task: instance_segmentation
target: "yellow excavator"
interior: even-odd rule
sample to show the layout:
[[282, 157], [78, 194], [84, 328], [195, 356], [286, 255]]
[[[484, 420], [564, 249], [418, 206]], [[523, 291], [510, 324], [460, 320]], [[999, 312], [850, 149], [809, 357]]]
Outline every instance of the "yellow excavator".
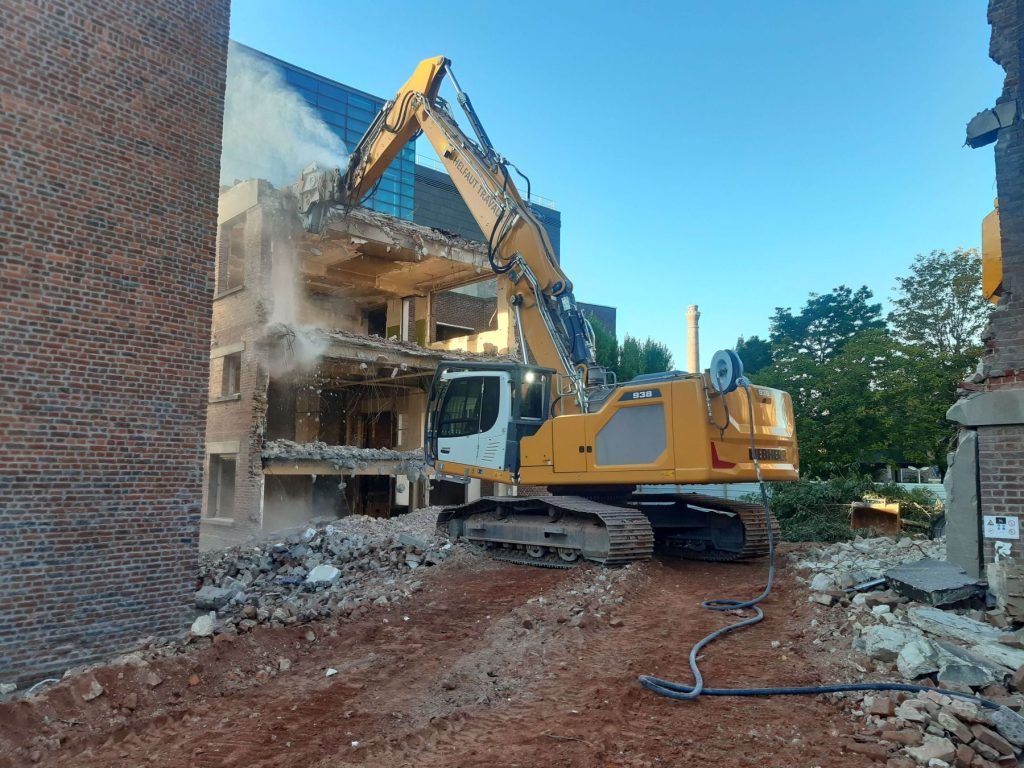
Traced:
[[[518, 335], [519, 362], [443, 362], [437, 368], [427, 402], [425, 456], [438, 475], [460, 480], [481, 479], [516, 486], [545, 486], [550, 495], [489, 497], [442, 511], [437, 521], [440, 528], [491, 549], [499, 559], [564, 568], [581, 559], [616, 565], [650, 557], [655, 546], [669, 553], [710, 560], [745, 560], [768, 553], [768, 516], [760, 505], [697, 494], [656, 490], [685, 484], [796, 480], [799, 471], [791, 398], [784, 391], [753, 385], [743, 375], [742, 363], [733, 350], [717, 352], [707, 372], [671, 372], [643, 375], [623, 384], [596, 362], [594, 332], [575, 301], [572, 283], [563, 272], [545, 230], [531, 209], [529, 180], [525, 202], [510, 174], [511, 163], [496, 151], [445, 56], [423, 60], [409, 80], [382, 109], [352, 153], [347, 169], [306, 174], [298, 187], [299, 207], [307, 229], [319, 231], [333, 206], [360, 204], [404, 146], [421, 133], [429, 140], [486, 238], [490, 267], [506, 287]], [[448, 102], [438, 94], [447, 75], [476, 140], [461, 129]]]

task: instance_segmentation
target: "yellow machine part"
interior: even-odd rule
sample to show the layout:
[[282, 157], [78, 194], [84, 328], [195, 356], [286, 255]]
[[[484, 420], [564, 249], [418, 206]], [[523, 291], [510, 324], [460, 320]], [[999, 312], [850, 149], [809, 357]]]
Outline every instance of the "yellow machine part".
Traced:
[[[521, 439], [520, 483], [529, 485], [662, 484], [747, 482], [755, 480], [746, 389], [740, 389], [723, 396], [710, 391], [701, 375], [647, 383], [627, 384], [615, 390], [609, 401], [597, 412], [557, 416], [547, 421], [534, 435]], [[779, 390], [753, 386], [755, 434], [763, 479], [780, 481], [798, 479], [798, 455], [790, 395]], [[706, 397], [710, 397], [711, 413], [708, 408]]]
[[1003, 273], [998, 198], [994, 202], [994, 210], [985, 217], [982, 222], [982, 288], [984, 297], [992, 303], [998, 303], [1003, 281]]
[[902, 530], [902, 524], [900, 503], [888, 502], [879, 497], [865, 496], [862, 502], [856, 502], [851, 505], [851, 529], [872, 529], [880, 533], [896, 535]]

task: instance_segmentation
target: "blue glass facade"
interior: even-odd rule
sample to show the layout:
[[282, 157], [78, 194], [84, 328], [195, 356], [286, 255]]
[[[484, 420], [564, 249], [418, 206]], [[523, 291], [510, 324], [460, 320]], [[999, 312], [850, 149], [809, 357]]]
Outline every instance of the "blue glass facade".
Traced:
[[[342, 141], [350, 152], [362, 137], [373, 119], [384, 104], [385, 100], [343, 85], [247, 47], [249, 52], [262, 58], [280, 70], [286, 82], [314, 108], [328, 126]], [[407, 220], [413, 220], [415, 177], [415, 142], [410, 142], [385, 172], [377, 188], [365, 204], [368, 208]]]

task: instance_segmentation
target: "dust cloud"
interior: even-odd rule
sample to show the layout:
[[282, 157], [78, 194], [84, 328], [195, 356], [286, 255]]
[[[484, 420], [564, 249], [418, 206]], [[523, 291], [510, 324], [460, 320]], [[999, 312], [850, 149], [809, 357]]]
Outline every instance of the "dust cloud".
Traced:
[[228, 55], [220, 181], [224, 185], [251, 178], [262, 178], [279, 187], [293, 183], [299, 171], [312, 162], [328, 167], [339, 167], [344, 171], [348, 160], [346, 147], [302, 97], [286, 83], [281, 72], [268, 61], [231, 42]]

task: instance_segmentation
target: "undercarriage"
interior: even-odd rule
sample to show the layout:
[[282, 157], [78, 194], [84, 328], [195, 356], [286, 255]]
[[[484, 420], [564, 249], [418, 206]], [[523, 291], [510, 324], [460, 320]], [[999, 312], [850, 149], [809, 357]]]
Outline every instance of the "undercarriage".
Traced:
[[[655, 551], [673, 556], [712, 561], [744, 561], [768, 554], [768, 516], [761, 505], [691, 493], [641, 493], [611, 489], [587, 489], [577, 489], [582, 495], [557, 495], [529, 497], [487, 497], [440, 512], [437, 526], [452, 538], [460, 537], [486, 548], [494, 557], [519, 563], [547, 567], [569, 567], [585, 559], [607, 565], [621, 565], [650, 558]], [[773, 532], [778, 536], [778, 524], [772, 517]]]

